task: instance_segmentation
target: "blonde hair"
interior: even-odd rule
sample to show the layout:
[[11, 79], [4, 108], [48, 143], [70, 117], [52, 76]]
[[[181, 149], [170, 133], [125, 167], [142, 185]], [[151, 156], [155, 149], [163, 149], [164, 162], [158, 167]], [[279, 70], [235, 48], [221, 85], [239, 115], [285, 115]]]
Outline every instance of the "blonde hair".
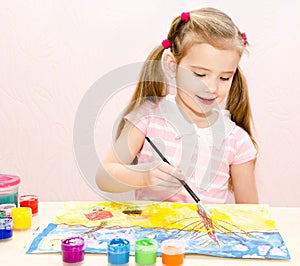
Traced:
[[[189, 48], [196, 43], [207, 43], [219, 49], [236, 49], [241, 56], [248, 44], [247, 40], [243, 39], [242, 34], [229, 16], [221, 11], [213, 8], [203, 8], [190, 12], [190, 18], [188, 22], [182, 21], [180, 16], [174, 18], [167, 37], [171, 44], [170, 49], [176, 59], [177, 65], [186, 54]], [[165, 75], [160, 64], [164, 50], [164, 46], [160, 45], [151, 52], [143, 66], [137, 86], [128, 106], [124, 112], [124, 116], [140, 106], [144, 102], [149, 99], [157, 104], [161, 97], [167, 96], [168, 88]], [[225, 108], [229, 110], [232, 116], [233, 121], [247, 132], [255, 145], [256, 144], [252, 135], [251, 126], [251, 111], [246, 80], [242, 73], [241, 69], [238, 67], [235, 73], [227, 100]], [[119, 125], [116, 137], [118, 137], [125, 123], [123, 118]]]

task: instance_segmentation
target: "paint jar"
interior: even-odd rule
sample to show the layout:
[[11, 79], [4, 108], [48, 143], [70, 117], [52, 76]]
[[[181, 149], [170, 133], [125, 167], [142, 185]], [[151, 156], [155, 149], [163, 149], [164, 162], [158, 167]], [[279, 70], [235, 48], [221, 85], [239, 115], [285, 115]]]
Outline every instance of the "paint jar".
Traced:
[[27, 229], [31, 227], [32, 219], [32, 215], [31, 208], [27, 207], [17, 207], [12, 209], [11, 214], [13, 221], [13, 229], [21, 230], [23, 229]]
[[11, 217], [11, 210], [14, 208], [16, 208], [16, 205], [14, 204], [0, 204], [0, 210], [2, 210], [6, 212], [6, 216]]
[[135, 258], [136, 266], [140, 266], [147, 265], [147, 266], [154, 265], [156, 264], [156, 260], [158, 245], [156, 240], [147, 238], [142, 238], [144, 239], [140, 239], [135, 242]]
[[183, 240], [177, 239], [167, 239], [169, 240], [164, 240], [161, 245], [162, 260], [162, 264], [165, 266], [178, 266], [183, 265], [185, 248], [185, 243]]
[[11, 217], [0, 217], [0, 241], [7, 240], [11, 239], [13, 235], [13, 222]]
[[18, 206], [18, 193], [20, 181], [20, 177], [19, 176], [4, 174], [0, 174], [0, 204], [4, 204], [9, 203], [16, 204], [14, 205]]
[[62, 258], [63, 262], [67, 265], [72, 264], [72, 265], [81, 264], [84, 260], [84, 238], [80, 237], [70, 237], [62, 240], [61, 246], [62, 254]]
[[35, 195], [22, 195], [21, 197], [20, 195], [19, 201], [20, 207], [30, 207], [32, 211], [32, 215], [34, 215], [38, 213], [38, 197]]
[[111, 266], [116, 266], [114, 265], [123, 266], [128, 265], [129, 261], [130, 246], [130, 242], [128, 240], [120, 238], [116, 238], [111, 240], [108, 244], [107, 250], [108, 258], [108, 265]]

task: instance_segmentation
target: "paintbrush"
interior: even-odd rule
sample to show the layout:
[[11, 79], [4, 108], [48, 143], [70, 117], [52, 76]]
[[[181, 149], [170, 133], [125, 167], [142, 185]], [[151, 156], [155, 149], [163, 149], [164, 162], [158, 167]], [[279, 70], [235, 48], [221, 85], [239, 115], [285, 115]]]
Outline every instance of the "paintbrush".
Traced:
[[[172, 176], [176, 179], [181, 183], [190, 195], [195, 201], [196, 202], [198, 207], [199, 207], [205, 212], [208, 217], [211, 217], [211, 215], [210, 213], [201, 202], [197, 195], [195, 193], [184, 180], [181, 179], [174, 176]], [[170, 165], [172, 164], [163, 156], [163, 155], [151, 140], [146, 136], [145, 138], [152, 147], [157, 153], [163, 161]]]

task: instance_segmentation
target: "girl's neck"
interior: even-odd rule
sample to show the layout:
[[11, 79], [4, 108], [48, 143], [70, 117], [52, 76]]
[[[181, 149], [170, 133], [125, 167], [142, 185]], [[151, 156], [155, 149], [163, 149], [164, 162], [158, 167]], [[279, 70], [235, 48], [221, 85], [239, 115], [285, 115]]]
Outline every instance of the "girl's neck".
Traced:
[[178, 95], [176, 95], [175, 100], [177, 105], [185, 118], [192, 123], [194, 123], [197, 127], [202, 128], [206, 128], [211, 126], [217, 121], [218, 117], [218, 112], [213, 110], [212, 110], [207, 113], [203, 113], [197, 112], [189, 107]]

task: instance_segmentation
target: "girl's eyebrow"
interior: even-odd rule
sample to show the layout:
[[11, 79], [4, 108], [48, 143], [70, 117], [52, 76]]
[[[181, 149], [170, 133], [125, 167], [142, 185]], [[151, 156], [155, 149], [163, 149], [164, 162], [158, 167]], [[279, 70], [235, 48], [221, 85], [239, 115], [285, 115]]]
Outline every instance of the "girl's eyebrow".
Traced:
[[[194, 68], [210, 72], [213, 71], [209, 69], [201, 66], [191, 65], [189, 65], [193, 68]], [[234, 74], [235, 72], [236, 71], [232, 71], [228, 70], [230, 71], [226, 71], [220, 72], [223, 74]]]

